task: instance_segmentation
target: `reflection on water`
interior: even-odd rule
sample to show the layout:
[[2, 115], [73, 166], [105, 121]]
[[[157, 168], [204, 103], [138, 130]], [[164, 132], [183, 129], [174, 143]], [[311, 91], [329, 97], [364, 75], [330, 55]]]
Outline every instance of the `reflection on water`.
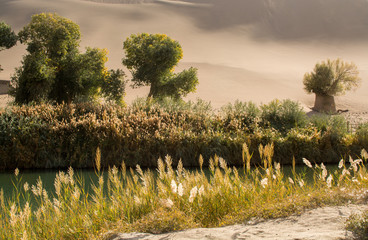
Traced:
[[[36, 185], [39, 178], [41, 178], [44, 190], [45, 188], [49, 194], [49, 196], [53, 196], [55, 190], [54, 186], [54, 182], [56, 175], [60, 172], [57, 170], [39, 171], [32, 171], [28, 170], [26, 171], [21, 171], [17, 178], [14, 173], [8, 172], [4, 173], [0, 173], [0, 188], [3, 188], [5, 198], [10, 198], [12, 195], [15, 187], [22, 188], [23, 191], [23, 186], [26, 181], [30, 185], [28, 186]], [[97, 181], [97, 176], [94, 170], [74, 170], [74, 174], [77, 178], [81, 179], [86, 187], [86, 191], [90, 191], [89, 189], [92, 183]], [[108, 173], [103, 173], [106, 175]]]

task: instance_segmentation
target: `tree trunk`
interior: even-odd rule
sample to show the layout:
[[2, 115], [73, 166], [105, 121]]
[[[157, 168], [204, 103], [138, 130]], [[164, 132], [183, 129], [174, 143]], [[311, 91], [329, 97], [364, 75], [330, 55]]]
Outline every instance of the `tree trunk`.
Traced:
[[315, 103], [313, 110], [320, 112], [329, 113], [336, 113], [336, 107], [335, 103], [334, 96], [326, 95], [316, 94]]

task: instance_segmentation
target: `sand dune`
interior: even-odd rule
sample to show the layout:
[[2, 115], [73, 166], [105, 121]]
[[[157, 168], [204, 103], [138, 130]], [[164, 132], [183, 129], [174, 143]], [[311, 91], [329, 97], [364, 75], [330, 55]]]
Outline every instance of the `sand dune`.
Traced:
[[[304, 94], [302, 80], [304, 73], [312, 70], [316, 62], [330, 58], [340, 58], [357, 64], [363, 80], [362, 86], [357, 90], [337, 99], [338, 107], [355, 111], [368, 111], [366, 100], [368, 96], [368, 16], [368, 2], [363, 0], [241, 0], [60, 0], [0, 0], [0, 19], [5, 21], [18, 31], [29, 22], [31, 14], [43, 12], [54, 12], [71, 19], [80, 25], [82, 34], [82, 48], [88, 46], [106, 48], [110, 51], [108, 68], [123, 68], [121, 61], [124, 55], [122, 48], [123, 41], [131, 34], [143, 32], [167, 34], [181, 43], [184, 51], [184, 57], [177, 70], [193, 66], [199, 69], [200, 84], [196, 93], [190, 94], [187, 99], [201, 98], [212, 102], [214, 106], [218, 107], [236, 99], [264, 103], [276, 98], [284, 99], [288, 98], [299, 101], [306, 106], [312, 106], [315, 96]], [[5, 70], [0, 73], [0, 79], [9, 79], [15, 67], [19, 65], [25, 50], [24, 45], [0, 52], [0, 62]], [[130, 102], [138, 96], [146, 96], [147, 88], [140, 89], [128, 89], [126, 100]]]

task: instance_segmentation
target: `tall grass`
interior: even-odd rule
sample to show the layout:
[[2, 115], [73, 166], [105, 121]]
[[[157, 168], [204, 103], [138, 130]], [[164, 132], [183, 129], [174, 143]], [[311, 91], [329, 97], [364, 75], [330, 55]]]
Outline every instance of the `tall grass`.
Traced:
[[[341, 159], [338, 169], [331, 172], [323, 164], [315, 165], [304, 158], [305, 172], [297, 174], [294, 170], [291, 175], [285, 175], [281, 165], [272, 159], [274, 152], [273, 145], [259, 146], [262, 165], [250, 169], [251, 154], [247, 154], [247, 146], [244, 145], [244, 161], [246, 170], [228, 166], [225, 160], [216, 156], [209, 160], [210, 176], [206, 175], [203, 170], [203, 157], [199, 161], [200, 168], [195, 171], [187, 171], [180, 161], [176, 169], [172, 167], [173, 159], [168, 156], [158, 160], [157, 175], [149, 170], [143, 171], [138, 164], [134, 170], [128, 170], [123, 162], [120, 167], [109, 168], [107, 179], [100, 171], [100, 156], [98, 150], [96, 157], [96, 173], [99, 180], [92, 187], [94, 193], [90, 194], [84, 191], [83, 181], [76, 176], [71, 167], [67, 173], [61, 172], [55, 178], [55, 195], [51, 196], [44, 188], [41, 178], [34, 187], [18, 181], [16, 186], [23, 185], [15, 190], [14, 198], [5, 199], [1, 190], [0, 199], [0, 239], [106, 239], [115, 232], [129, 232], [133, 231], [158, 233], [196, 227], [212, 227], [244, 222], [254, 218], [266, 219], [287, 216], [294, 213], [299, 213], [306, 209], [329, 204], [340, 204], [366, 197], [366, 190], [368, 186], [368, 178], [367, 171], [361, 159], [345, 161]], [[307, 171], [313, 175], [312, 182], [304, 177]], [[16, 179], [20, 179], [19, 171], [16, 171]]]

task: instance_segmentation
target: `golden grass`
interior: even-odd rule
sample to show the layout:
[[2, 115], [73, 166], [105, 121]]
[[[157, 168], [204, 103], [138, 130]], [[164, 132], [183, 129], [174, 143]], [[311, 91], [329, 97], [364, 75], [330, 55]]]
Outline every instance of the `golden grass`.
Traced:
[[[134, 231], [159, 233], [195, 227], [212, 227], [244, 222], [254, 218], [276, 218], [300, 213], [304, 210], [328, 204], [332, 205], [355, 201], [365, 197], [368, 181], [367, 171], [364, 165], [365, 158], [340, 162], [337, 170], [331, 172], [323, 164], [314, 166], [305, 158], [306, 170], [313, 172], [313, 180], [307, 180], [305, 173], [297, 174], [294, 170], [291, 175], [286, 176], [280, 164], [272, 162], [273, 145], [259, 146], [264, 165], [250, 170], [251, 155], [244, 144], [244, 172], [236, 168], [227, 166], [225, 160], [216, 156], [210, 160], [210, 176], [206, 175], [202, 168], [195, 171], [188, 171], [179, 163], [175, 170], [172, 166], [172, 160], [168, 155], [165, 160], [159, 159], [156, 176], [151, 170], [144, 171], [138, 166], [128, 173], [124, 163], [119, 168], [113, 167], [108, 170], [108, 177], [104, 178], [98, 167], [96, 172], [99, 180], [92, 186], [93, 194], [85, 192], [82, 179], [76, 177], [72, 168], [66, 173], [60, 172], [54, 181], [55, 195], [51, 197], [44, 188], [41, 178], [34, 187], [24, 183], [23, 187], [16, 188], [15, 198], [4, 200], [4, 194], [0, 191], [0, 239], [102, 239], [114, 232], [127, 232]], [[100, 157], [97, 150], [96, 163]], [[17, 170], [16, 179], [20, 179]], [[201, 157], [200, 166], [204, 163]]]

